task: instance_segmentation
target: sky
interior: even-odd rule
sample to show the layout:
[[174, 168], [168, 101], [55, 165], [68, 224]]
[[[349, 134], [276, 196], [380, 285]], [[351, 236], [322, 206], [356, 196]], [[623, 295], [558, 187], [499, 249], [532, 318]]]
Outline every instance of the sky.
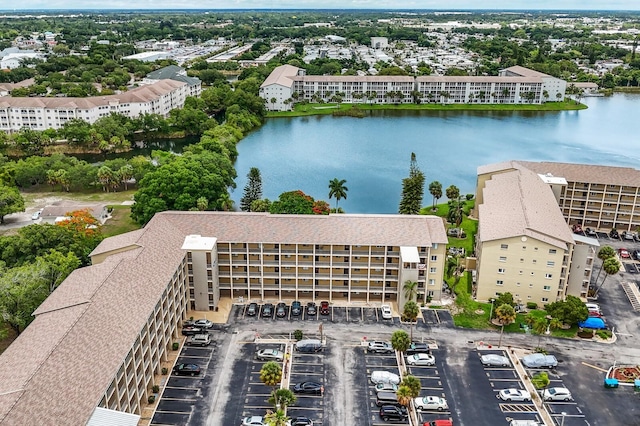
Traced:
[[[33, 9], [41, 10], [62, 9], [187, 9], [195, 8], [200, 9], [438, 9], [442, 10], [467, 9], [560, 10], [640, 10], [640, 0], [483, 0], [329, 0], [169, 0], [24, 0], [17, 2], [0, 0], [0, 10], [18, 10]], [[19, 6], [14, 9], [10, 5]]]

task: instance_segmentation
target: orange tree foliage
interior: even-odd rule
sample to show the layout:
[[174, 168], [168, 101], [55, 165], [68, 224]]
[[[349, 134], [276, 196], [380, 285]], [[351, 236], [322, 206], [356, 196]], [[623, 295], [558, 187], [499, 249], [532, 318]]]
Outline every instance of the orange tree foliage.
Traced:
[[96, 218], [92, 216], [88, 209], [83, 209], [65, 213], [66, 219], [55, 224], [64, 227], [73, 230], [86, 237], [93, 237], [101, 234], [100, 223]]

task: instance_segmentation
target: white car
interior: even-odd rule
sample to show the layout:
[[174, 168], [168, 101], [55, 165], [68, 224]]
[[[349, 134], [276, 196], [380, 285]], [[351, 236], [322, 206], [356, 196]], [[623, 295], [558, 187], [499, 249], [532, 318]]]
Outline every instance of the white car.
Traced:
[[510, 388], [499, 391], [497, 397], [502, 400], [507, 401], [531, 401], [531, 396], [529, 392], [525, 390]]
[[195, 326], [201, 328], [211, 328], [213, 327], [213, 323], [209, 320], [205, 319], [199, 319], [194, 322], [194, 324]]
[[266, 426], [266, 423], [263, 422], [263, 417], [259, 416], [252, 416], [250, 417], [245, 417], [242, 422], [241, 426]]
[[385, 383], [389, 383], [397, 385], [400, 383], [400, 377], [396, 374], [386, 371], [372, 371], [370, 380], [374, 384]]
[[444, 398], [433, 396], [426, 396], [424, 397], [419, 397], [414, 399], [414, 404], [417, 410], [435, 410], [440, 411], [449, 410], [447, 402]]
[[388, 305], [381, 305], [381, 314], [383, 319], [392, 319], [392, 311], [390, 306]]
[[406, 360], [407, 364], [412, 365], [422, 365], [431, 366], [435, 365], [435, 357], [429, 354], [422, 353], [418, 353], [408, 356], [407, 356]]
[[36, 220], [40, 219], [42, 211], [43, 210], [39, 210], [35, 212], [34, 212], [31, 217], [32, 220]]
[[481, 361], [484, 366], [491, 366], [491, 367], [495, 366], [506, 367], [510, 366], [510, 362], [507, 357], [495, 354], [481, 355]]
[[375, 389], [376, 393], [383, 392], [396, 392], [398, 388], [398, 385], [391, 383], [378, 383], [375, 387]]
[[274, 349], [263, 349], [256, 352], [256, 359], [263, 361], [277, 361], [282, 362], [284, 359], [284, 354], [282, 351]]
[[543, 395], [543, 400], [548, 401], [569, 401], [573, 399], [571, 393], [568, 389], [561, 387], [555, 387], [553, 388], [549, 388], [544, 390]]

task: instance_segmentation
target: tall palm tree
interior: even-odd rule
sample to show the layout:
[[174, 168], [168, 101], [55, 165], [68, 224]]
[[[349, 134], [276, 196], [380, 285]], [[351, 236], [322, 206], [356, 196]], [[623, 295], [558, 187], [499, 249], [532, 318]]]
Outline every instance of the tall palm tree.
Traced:
[[399, 386], [396, 392], [398, 403], [403, 406], [408, 408], [413, 398], [411, 389], [408, 386], [402, 385], [400, 386]]
[[289, 419], [285, 413], [285, 410], [279, 409], [274, 412], [268, 411], [264, 418], [265, 422], [268, 426], [286, 426]]
[[[610, 246], [604, 246], [598, 251], [597, 256], [604, 264], [605, 259], [606, 260], [615, 257], [616, 253], [614, 249]], [[596, 281], [596, 283], [599, 278], [600, 273], [601, 273], [603, 268], [601, 267], [599, 271], [595, 281]]]
[[272, 392], [271, 396], [268, 401], [268, 402], [274, 406], [276, 410], [280, 409], [282, 410], [286, 410], [286, 407], [295, 403], [297, 399], [293, 392], [289, 389], [283, 388], [285, 389], [278, 389]]
[[514, 308], [509, 304], [505, 303], [497, 307], [494, 312], [497, 319], [501, 325], [501, 330], [499, 342], [498, 347], [500, 347], [504, 330], [504, 326], [509, 324], [516, 320], [516, 313]]
[[417, 288], [418, 284], [419, 283], [408, 280], [404, 282], [403, 288], [405, 299], [412, 301], [416, 298], [417, 294]]
[[622, 265], [614, 256], [613, 258], [609, 258], [604, 261], [602, 267], [606, 274], [601, 284], [595, 290], [594, 296], [597, 296], [599, 291], [603, 286], [607, 277], [614, 274], [618, 273]]
[[442, 184], [438, 181], [434, 181], [429, 184], [429, 191], [430, 193], [433, 197], [433, 209], [435, 212], [436, 208], [436, 201], [440, 198], [442, 197], [443, 193], [442, 188]]
[[410, 340], [413, 341], [412, 334], [413, 326], [416, 321], [419, 314], [420, 309], [416, 302], [410, 300], [405, 303], [403, 311], [403, 316], [405, 320], [410, 322]]
[[329, 183], [329, 197], [330, 199], [335, 197], [336, 201], [336, 211], [337, 209], [339, 200], [343, 198], [347, 200], [347, 195], [348, 189], [345, 185], [346, 181], [345, 179], [340, 180], [337, 178], [333, 178]]
[[282, 378], [282, 369], [279, 363], [274, 361], [270, 361], [265, 363], [262, 367], [260, 371], [260, 379], [265, 385], [273, 387], [275, 391], [276, 386], [280, 385]]

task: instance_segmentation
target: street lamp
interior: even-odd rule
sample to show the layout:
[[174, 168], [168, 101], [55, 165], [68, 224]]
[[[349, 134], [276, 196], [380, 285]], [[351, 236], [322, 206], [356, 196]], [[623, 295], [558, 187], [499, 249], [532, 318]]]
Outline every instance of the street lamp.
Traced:
[[489, 320], [491, 323], [492, 317], [492, 313], [494, 305], [495, 300], [496, 299], [492, 298], [488, 300], [491, 302], [490, 316]]
[[544, 318], [547, 320], [547, 327], [545, 333], [545, 335], [549, 335], [550, 333], [550, 322], [552, 318], [550, 315], [548, 315]]

